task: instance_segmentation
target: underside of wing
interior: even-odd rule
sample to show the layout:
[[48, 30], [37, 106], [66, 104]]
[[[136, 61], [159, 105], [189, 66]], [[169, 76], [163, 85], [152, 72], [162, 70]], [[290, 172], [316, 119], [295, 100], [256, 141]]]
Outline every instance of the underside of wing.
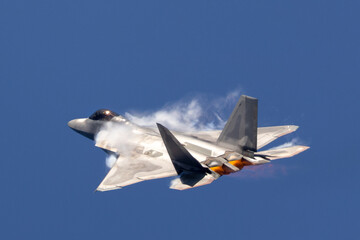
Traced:
[[108, 153], [114, 153], [118, 156], [116, 161], [97, 189], [99, 191], [105, 191], [117, 189], [142, 181], [173, 176], [177, 175], [175, 170], [168, 156], [163, 154], [166, 150], [158, 134], [143, 128], [128, 127], [125, 129], [116, 129], [112, 131], [105, 131], [96, 138], [96, 146], [103, 149]]
[[168, 159], [164, 157], [160, 157], [156, 158], [143, 155], [136, 155], [138, 156], [124, 157], [122, 156], [118, 157], [115, 163], [98, 187], [96, 191], [105, 191], [117, 189], [136, 183], [147, 180], [168, 177], [177, 175], [177, 174], [172, 164]]

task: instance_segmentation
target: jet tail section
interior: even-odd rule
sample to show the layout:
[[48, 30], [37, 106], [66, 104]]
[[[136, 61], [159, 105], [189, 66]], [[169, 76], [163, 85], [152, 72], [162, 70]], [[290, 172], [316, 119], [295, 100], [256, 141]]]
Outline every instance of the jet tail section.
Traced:
[[257, 133], [258, 111], [258, 99], [248, 96], [242, 95], [232, 113], [220, 135], [217, 140], [217, 143], [222, 146], [232, 149], [241, 153], [248, 150], [253, 152], [257, 151]]
[[270, 149], [266, 151], [257, 152], [257, 155], [262, 156], [269, 160], [274, 160], [284, 158], [288, 158], [298, 154], [308, 149], [310, 147], [306, 146], [303, 146], [298, 145], [289, 147], [282, 148], [278, 148]]

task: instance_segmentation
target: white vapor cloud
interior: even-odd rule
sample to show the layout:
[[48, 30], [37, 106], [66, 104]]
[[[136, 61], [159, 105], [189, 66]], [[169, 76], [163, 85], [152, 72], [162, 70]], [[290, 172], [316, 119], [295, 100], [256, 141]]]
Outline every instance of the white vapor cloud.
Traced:
[[115, 164], [117, 157], [116, 159], [116, 155], [112, 154], [108, 154], [106, 158], [106, 165], [109, 169], [110, 168]]
[[[107, 122], [98, 133], [95, 137], [95, 141], [97, 145], [109, 147], [117, 149], [122, 155], [126, 156], [130, 156], [133, 150], [136, 146], [139, 141], [141, 141], [141, 136], [128, 125], [121, 125], [115, 124], [111, 122]], [[106, 161], [111, 165], [112, 158], [108, 158], [110, 159]]]
[[125, 117], [131, 121], [141, 126], [147, 126], [152, 127], [158, 122], [173, 130], [184, 131], [194, 131], [209, 130], [222, 129], [226, 122], [221, 116], [229, 107], [233, 108], [240, 95], [239, 89], [231, 92], [224, 97], [217, 98], [211, 101], [199, 97], [195, 97], [187, 101], [181, 100], [172, 104], [168, 104], [156, 111], [148, 113], [125, 113]]
[[291, 147], [296, 145], [300, 145], [299, 141], [300, 142], [301, 141], [297, 138], [295, 138], [290, 141], [275, 147], [268, 149], [271, 150], [278, 149], [287, 147]]
[[125, 116], [127, 118], [131, 121], [141, 126], [155, 126], [156, 123], [159, 122], [172, 129], [179, 130], [186, 130], [188, 131], [196, 129], [196, 125], [199, 124], [199, 119], [203, 114], [203, 108], [200, 104], [198, 99], [193, 99], [189, 102], [178, 102], [169, 106], [163, 108], [154, 112], [146, 114], [138, 113], [134, 114], [126, 113]]

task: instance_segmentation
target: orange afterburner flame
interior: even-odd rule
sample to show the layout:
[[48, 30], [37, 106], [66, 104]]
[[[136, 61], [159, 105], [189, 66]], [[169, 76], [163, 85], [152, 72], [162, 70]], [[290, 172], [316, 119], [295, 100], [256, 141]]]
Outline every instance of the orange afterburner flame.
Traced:
[[[215, 172], [222, 176], [223, 175], [227, 175], [231, 173], [233, 173], [233, 171], [229, 168], [224, 165], [220, 166], [212, 167], [210, 169]], [[240, 160], [234, 160], [228, 162], [241, 170], [244, 166], [253, 165], [250, 162], [243, 159], [238, 159]]]

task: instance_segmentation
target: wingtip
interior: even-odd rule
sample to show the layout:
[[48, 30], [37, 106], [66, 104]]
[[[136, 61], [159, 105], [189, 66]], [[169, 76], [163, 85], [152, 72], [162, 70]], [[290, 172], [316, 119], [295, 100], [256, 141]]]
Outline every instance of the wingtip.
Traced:
[[299, 126], [295, 125], [290, 125], [288, 126], [291, 132], [293, 132], [297, 130], [298, 130]]
[[102, 187], [98, 187], [94, 192], [94, 193], [97, 192], [102, 192], [114, 190], [120, 189], [124, 188], [120, 186], [116, 186], [114, 187], [106, 187], [108, 188], [104, 187], [106, 188]]
[[160, 133], [162, 134], [163, 133], [170, 132], [166, 127], [159, 123], [156, 123]]
[[310, 149], [310, 146], [302, 146], [303, 151]]
[[158, 123], [156, 123], [156, 124], [159, 129], [162, 128], [162, 129], [165, 128], [162, 124]]

